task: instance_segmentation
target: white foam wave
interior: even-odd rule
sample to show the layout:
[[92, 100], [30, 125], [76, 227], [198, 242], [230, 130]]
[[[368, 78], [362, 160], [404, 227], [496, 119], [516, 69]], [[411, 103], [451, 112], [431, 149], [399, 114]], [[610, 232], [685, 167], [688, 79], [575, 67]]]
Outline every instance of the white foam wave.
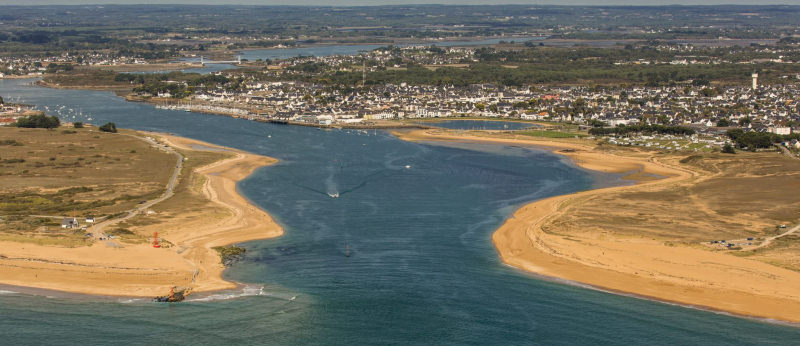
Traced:
[[186, 301], [197, 302], [202, 302], [222, 300], [226, 300], [244, 297], [253, 296], [258, 296], [267, 295], [264, 291], [264, 286], [244, 286], [240, 291], [236, 292], [228, 292], [212, 294], [204, 297], [189, 299]]
[[17, 294], [19, 294], [19, 292], [4, 290], [0, 290], [0, 295]]

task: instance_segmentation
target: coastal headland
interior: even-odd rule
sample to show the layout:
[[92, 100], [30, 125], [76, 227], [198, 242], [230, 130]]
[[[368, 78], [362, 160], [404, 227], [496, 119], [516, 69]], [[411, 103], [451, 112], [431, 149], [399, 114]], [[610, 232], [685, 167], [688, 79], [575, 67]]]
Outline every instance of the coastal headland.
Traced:
[[[529, 272], [591, 286], [598, 289], [737, 315], [800, 323], [800, 274], [792, 221], [796, 222], [798, 202], [797, 169], [800, 163], [776, 153], [740, 153], [736, 155], [675, 153], [627, 149], [583, 139], [551, 139], [496, 133], [437, 130], [414, 130], [394, 133], [400, 138], [413, 141], [474, 141], [513, 145], [530, 145], [547, 149], [570, 158], [582, 168], [619, 174], [636, 184], [591, 190], [543, 199], [520, 207], [491, 237], [504, 263]], [[766, 184], [776, 188], [760, 189], [755, 188]]]
[[[70, 165], [81, 177], [77, 183], [85, 186], [64, 189], [52, 186], [61, 181], [49, 177], [46, 171], [30, 181], [34, 190], [19, 192], [14, 196], [21, 198], [37, 193], [46, 199], [80, 190], [73, 198], [80, 203], [95, 201], [92, 207], [106, 215], [84, 230], [64, 230], [50, 224], [49, 219], [61, 220], [56, 217], [43, 215], [9, 224], [0, 240], [0, 284], [96, 295], [151, 297], [167, 294], [172, 287], [200, 292], [234, 288], [236, 284], [222, 279], [223, 265], [216, 247], [279, 236], [284, 232], [266, 212], [253, 205], [236, 191], [236, 184], [259, 168], [275, 163], [275, 159], [180, 137], [157, 133], [144, 133], [125, 130], [118, 134], [93, 133], [100, 137], [115, 136], [115, 142], [121, 142], [119, 149], [99, 147], [98, 161], [79, 160], [87, 165], [112, 172], [116, 169], [112, 158], [106, 167], [100, 158], [112, 157], [118, 152], [133, 153], [136, 166], [153, 172], [134, 176], [152, 178], [152, 182], [133, 182], [105, 174], [108, 185], [98, 184], [82, 173], [80, 164]], [[36, 221], [43, 226], [30, 231], [20, 231], [13, 228]], [[30, 150], [39, 144], [19, 139], [20, 150]], [[33, 128], [27, 132], [40, 131], [51, 137], [62, 135]], [[177, 181], [166, 183], [175, 168]], [[153, 246], [156, 231], [160, 248]], [[84, 128], [71, 135], [78, 136], [89, 129]], [[175, 167], [175, 156], [184, 163]], [[99, 199], [107, 195], [118, 196], [112, 199]], [[86, 215], [77, 215], [82, 224]], [[88, 132], [85, 140], [93, 140]], [[123, 218], [119, 216], [129, 213], [133, 215]], [[56, 163], [63, 159], [58, 155]]]

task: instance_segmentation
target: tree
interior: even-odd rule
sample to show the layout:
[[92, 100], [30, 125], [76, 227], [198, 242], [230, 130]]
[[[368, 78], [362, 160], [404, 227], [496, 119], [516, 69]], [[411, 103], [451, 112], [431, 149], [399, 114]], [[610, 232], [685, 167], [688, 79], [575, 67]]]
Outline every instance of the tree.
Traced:
[[649, 134], [656, 133], [660, 134], [683, 135], [691, 135], [696, 134], [694, 130], [686, 127], [678, 126], [655, 125], [636, 124], [632, 125], [619, 125], [613, 128], [600, 128], [596, 127], [589, 130], [588, 134], [597, 136], [616, 135], [627, 135], [633, 133], [640, 133]]
[[117, 129], [115, 123], [111, 122], [105, 124], [100, 127], [99, 128], [100, 131], [107, 132], [116, 133], [117, 131]]
[[55, 116], [47, 116], [43, 114], [38, 114], [25, 117], [20, 117], [17, 121], [15, 125], [18, 127], [27, 128], [56, 128], [60, 126], [60, 120]]
[[723, 152], [721, 153], [735, 154], [735, 150], [733, 146], [729, 143], [726, 143], [723, 147], [721, 151]]
[[607, 123], [597, 119], [592, 119], [587, 123], [593, 127], [597, 128], [598, 127], [604, 127], [608, 125]]
[[706, 97], [711, 97], [719, 95], [719, 91], [717, 89], [707, 88], [708, 87], [701, 89], [701, 93]]
[[768, 148], [772, 146], [772, 144], [781, 140], [780, 136], [771, 133], [757, 132], [745, 132], [741, 129], [733, 129], [727, 131], [726, 134], [729, 138], [735, 142], [738, 148], [747, 149], [754, 151], [760, 148]]
[[738, 123], [740, 126], [744, 126], [749, 124], [751, 123], [751, 119], [748, 117], [743, 118], [739, 119]]
[[730, 122], [729, 120], [725, 118], [722, 118], [717, 121], [717, 127], [726, 127], [730, 126]]
[[579, 98], [573, 102], [572, 103], [570, 107], [571, 107], [571, 114], [575, 115], [584, 114], [588, 112], [588, 109], [586, 101], [583, 98]]
[[74, 122], [73, 125], [74, 128], [82, 128], [84, 127], [82, 122]]
[[4, 101], [1, 95], [0, 97], [0, 105], [4, 104]]

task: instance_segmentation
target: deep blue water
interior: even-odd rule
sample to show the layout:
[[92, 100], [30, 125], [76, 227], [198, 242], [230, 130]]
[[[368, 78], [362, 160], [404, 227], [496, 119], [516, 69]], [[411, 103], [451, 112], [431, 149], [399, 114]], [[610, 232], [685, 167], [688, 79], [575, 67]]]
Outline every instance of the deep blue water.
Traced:
[[[225, 272], [228, 278], [248, 284], [247, 290], [217, 294], [206, 301], [191, 301], [172, 305], [87, 297], [47, 297], [8, 293], [0, 293], [0, 336], [3, 344], [86, 344], [497, 344], [501, 345], [600, 344], [621, 345], [798, 344], [800, 329], [642, 300], [546, 281], [501, 264], [490, 240], [491, 234], [517, 205], [542, 197], [585, 189], [602, 179], [574, 167], [551, 154], [528, 148], [470, 144], [435, 145], [403, 142], [384, 132], [364, 133], [265, 124], [224, 117], [155, 109], [147, 104], [128, 103], [108, 92], [45, 89], [24, 84], [30, 81], [0, 79], [0, 95], [51, 108], [60, 105], [81, 110], [97, 124], [113, 120], [118, 126], [171, 133], [280, 158], [280, 164], [263, 168], [238, 185], [241, 192], [272, 215], [286, 230], [284, 237], [247, 243], [247, 259]], [[352, 256], [343, 256], [348, 243]], [[338, 192], [341, 198], [329, 198], [331, 192]], [[234, 299], [220, 299], [230, 295], [241, 296]]]
[[531, 123], [508, 121], [478, 120], [444, 120], [446, 121], [430, 122], [419, 122], [422, 124], [429, 126], [440, 127], [449, 129], [466, 130], [518, 130], [537, 126], [535, 124]]
[[[244, 50], [239, 52], [243, 59], [253, 60], [262, 59], [284, 59], [301, 56], [321, 56], [344, 55], [352, 55], [357, 54], [362, 51], [370, 51], [381, 47], [385, 47], [389, 44], [369, 44], [365, 45], [353, 44], [347, 45], [347, 44], [342, 45], [317, 46], [294, 48], [277, 48]], [[435, 42], [435, 41], [413, 44], [395, 44], [400, 47], [423, 45], [435, 45], [441, 47], [487, 45], [496, 44], [502, 41], [526, 42], [527, 41], [545, 39], [542, 37], [534, 36], [536, 37], [498, 38], [488, 39], [476, 41], [445, 41]]]

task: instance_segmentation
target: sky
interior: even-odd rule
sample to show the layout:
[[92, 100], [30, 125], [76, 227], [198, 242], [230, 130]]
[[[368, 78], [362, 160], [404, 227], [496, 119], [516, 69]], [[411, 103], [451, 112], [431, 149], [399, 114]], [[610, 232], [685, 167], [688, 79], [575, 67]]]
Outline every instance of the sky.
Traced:
[[498, 0], [367, 0], [295, 0], [291, 1], [271, 0], [234, 0], [230, 1], [218, 0], [0, 0], [0, 5], [70, 5], [93, 4], [192, 4], [215, 5], [229, 4], [252, 5], [322, 5], [345, 6], [380, 5], [419, 4], [462, 4], [477, 5], [506, 4], [547, 4], [570, 5], [598, 5], [602, 6], [613, 5], [708, 5], [729, 4], [752, 5], [779, 4], [800, 5], [800, 0], [673, 0], [643, 0], [631, 1], [609, 0]]

